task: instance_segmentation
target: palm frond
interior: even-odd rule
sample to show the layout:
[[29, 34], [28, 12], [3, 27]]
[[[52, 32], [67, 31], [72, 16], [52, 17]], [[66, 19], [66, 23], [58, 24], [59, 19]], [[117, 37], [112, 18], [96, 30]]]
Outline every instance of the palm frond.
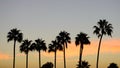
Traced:
[[[71, 34], [65, 31], [62, 31], [58, 34], [60, 35], [56, 37], [56, 38], [60, 44], [64, 46], [64, 45], [64, 44], [72, 42], [71, 41], [71, 39], [69, 35]], [[67, 45], [65, 45], [65, 46], [67, 49]]]
[[99, 26], [96, 26], [92, 27], [96, 30], [93, 31], [93, 34], [96, 34], [98, 37], [99, 38], [103, 35], [113, 36], [111, 34], [113, 33], [112, 28], [113, 30], [112, 24], [108, 23], [108, 21], [106, 21], [106, 19], [101, 20], [101, 18], [97, 24]]
[[14, 40], [20, 42], [22, 41], [23, 35], [20, 31], [21, 30], [17, 30], [17, 28], [13, 28], [15, 29], [11, 29], [9, 33], [8, 31], [7, 39], [8, 38], [7, 40], [8, 42]]
[[39, 37], [36, 41], [35, 39], [35, 46], [34, 46], [36, 51], [40, 52], [39, 51], [41, 50], [46, 51], [47, 47], [46, 46], [45, 40], [39, 39]]
[[75, 42], [76, 46], [80, 44], [90, 44], [90, 41], [87, 39], [89, 38], [86, 33], [80, 32], [81, 33], [76, 35], [78, 36], [75, 38]]
[[23, 40], [22, 44], [20, 46], [20, 52], [24, 52], [25, 54], [29, 54], [28, 53], [30, 50], [30, 48], [32, 40], [25, 39], [27, 40]]
[[93, 34], [99, 35], [100, 33], [100, 28], [96, 26], [92, 27], [96, 30], [93, 31]]

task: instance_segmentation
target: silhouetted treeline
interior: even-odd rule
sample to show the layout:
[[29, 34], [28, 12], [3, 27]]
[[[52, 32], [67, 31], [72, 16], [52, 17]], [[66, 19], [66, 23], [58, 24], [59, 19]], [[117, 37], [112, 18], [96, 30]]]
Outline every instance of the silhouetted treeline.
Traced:
[[[22, 41], [22, 44], [20, 46], [20, 52], [24, 52], [26, 55], [26, 68], [28, 68], [28, 64], [29, 52], [32, 51], [37, 51], [39, 55], [39, 68], [53, 68], [53, 65], [54, 67], [55, 68], [56, 68], [56, 64], [57, 66], [56, 61], [57, 56], [56, 54], [58, 50], [61, 51], [63, 51], [64, 64], [64, 68], [68, 67], [66, 65], [66, 50], [69, 46], [67, 45], [71, 43], [71, 40], [70, 33], [69, 33], [65, 31], [61, 31], [58, 35], [59, 36], [56, 36], [54, 40], [53, 39], [49, 45], [48, 44], [48, 49], [45, 41], [45, 39], [44, 41], [41, 37], [37, 39], [34, 41], [26, 39], [23, 40], [23, 33], [19, 30], [16, 28], [14, 28], [9, 31], [7, 36], [8, 42], [10, 41], [14, 41], [13, 54], [13, 68], [15, 68], [15, 47], [17, 42], [21, 43]], [[96, 64], [96, 68], [100, 67], [98, 66], [100, 49], [101, 43], [104, 36], [109, 35], [107, 36], [112, 36], [113, 30], [112, 24], [108, 23], [108, 20], [107, 22], [104, 18], [103, 20], [101, 20], [97, 22], [97, 26], [93, 26], [94, 29], [93, 34], [96, 34], [99, 39], [97, 58]], [[85, 32], [80, 32], [80, 34], [79, 32], [75, 38], [75, 42], [76, 46], [80, 45], [79, 48], [80, 48], [79, 57], [78, 64], [76, 63], [77, 64], [77, 68], [90, 68], [91, 65], [87, 62], [89, 61], [82, 61], [82, 55], [84, 47], [84, 45], [88, 45], [89, 44], [90, 46], [90, 42], [88, 34], [84, 33]], [[41, 58], [41, 51], [50, 52], [48, 53], [54, 52], [54, 64], [50, 62], [48, 62], [42, 66], [41, 63], [42, 59]], [[108, 68], [118, 68], [117, 64], [113, 63], [111, 63], [109, 67], [108, 65]]]

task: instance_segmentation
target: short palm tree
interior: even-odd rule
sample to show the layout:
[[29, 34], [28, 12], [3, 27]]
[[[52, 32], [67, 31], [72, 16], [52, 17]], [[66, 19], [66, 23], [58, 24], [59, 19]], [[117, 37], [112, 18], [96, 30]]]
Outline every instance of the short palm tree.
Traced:
[[16, 41], [20, 43], [22, 41], [23, 37], [23, 34], [19, 31], [21, 30], [17, 30], [17, 28], [13, 28], [15, 29], [11, 29], [9, 33], [8, 31], [7, 39], [8, 37], [8, 42], [13, 40], [14, 41], [13, 54], [13, 68], [15, 68], [15, 51]]
[[92, 27], [95, 29], [93, 33], [97, 35], [98, 37], [99, 38], [100, 38], [98, 49], [97, 57], [96, 68], [98, 68], [99, 56], [100, 49], [101, 43], [103, 36], [104, 35], [113, 36], [111, 35], [113, 31], [113, 29], [112, 24], [108, 23], [108, 20], [107, 22], [105, 19], [101, 20], [97, 23], [97, 26]]
[[110, 63], [110, 65], [106, 68], [119, 68], [116, 63]]
[[41, 68], [53, 68], [53, 63], [52, 62], [48, 62], [44, 64]]
[[84, 46], [82, 45], [86, 45], [91, 43], [90, 42], [88, 38], [89, 38], [87, 35], [87, 34], [80, 32], [81, 33], [76, 35], [78, 36], [75, 38], [75, 42], [76, 46], [80, 45], [80, 49], [79, 62], [80, 67], [81, 66], [82, 60], [82, 54]]
[[41, 50], [46, 51], [47, 49], [45, 41], [46, 40], [39, 39], [35, 40], [35, 42], [33, 43], [34, 47], [32, 48], [39, 52], [39, 68], [41, 68]]
[[82, 61], [81, 65], [80, 66], [78, 62], [77, 67], [78, 68], [90, 68], [90, 64], [86, 61]]
[[23, 42], [20, 47], [20, 51], [25, 53], [26, 55], [26, 68], [28, 68], [28, 54], [30, 50], [31, 44], [32, 41], [30, 39], [30, 41], [26, 39], [27, 40], [23, 40]]
[[55, 55], [54, 60], [54, 65], [55, 67], [53, 68], [56, 68], [56, 54], [57, 50], [62, 50], [62, 47], [57, 40], [53, 41], [52, 41], [50, 45], [49, 43], [49, 48], [48, 52], [54, 52], [54, 57]]
[[62, 45], [63, 49], [64, 61], [64, 68], [66, 68], [66, 63], [65, 52], [65, 48], [67, 48], [67, 43], [71, 43], [71, 39], [69, 35], [71, 34], [65, 31], [61, 31], [59, 34], [59, 36], [57, 36], [57, 38], [58, 42]]

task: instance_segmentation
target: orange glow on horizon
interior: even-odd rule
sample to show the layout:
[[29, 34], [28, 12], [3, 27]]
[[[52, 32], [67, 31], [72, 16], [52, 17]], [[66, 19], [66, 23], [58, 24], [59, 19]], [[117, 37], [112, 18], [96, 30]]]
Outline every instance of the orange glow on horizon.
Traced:
[[8, 60], [13, 58], [9, 55], [7, 54], [4, 54], [0, 52], [0, 60]]
[[[114, 54], [119, 53], [120, 53], [120, 47], [119, 43], [120, 39], [112, 39], [110, 40], [104, 40], [102, 41], [100, 53], [116, 53]], [[99, 41], [91, 41], [91, 44], [89, 45], [85, 45], [83, 51], [83, 56], [89, 55], [93, 55], [97, 54], [98, 45]], [[66, 57], [69, 58], [75, 57], [79, 57], [79, 50], [80, 46], [76, 46], [74, 42], [70, 43], [72, 44], [68, 44], [68, 48], [66, 50]], [[13, 57], [7, 54], [0, 53], [0, 60], [7, 60], [12, 58]], [[44, 56], [50, 58], [54, 57], [54, 53], [42, 52], [42, 56]], [[60, 61], [63, 57], [63, 52], [61, 51], [57, 51], [57, 55], [58, 61], [60, 58]], [[19, 53], [15, 55], [20, 57], [21, 56], [25, 56], [25, 54], [23, 53]], [[32, 55], [34, 55], [34, 57], [38, 57], [38, 52], [36, 52]]]
[[[100, 66], [107, 67], [104, 65], [106, 65], [112, 61], [115, 61], [118, 65], [119, 61], [118, 60], [120, 59], [116, 58], [114, 60], [114, 57], [115, 57], [119, 57], [120, 51], [120, 47], [119, 43], [120, 39], [114, 39], [104, 40], [103, 38], [101, 46], [100, 54], [104, 54], [103, 56], [105, 57], [100, 59], [104, 59], [103, 60], [109, 57], [110, 60], [106, 60], [106, 62], [101, 61], [101, 63], [105, 63], [100, 65]], [[94, 68], [95, 66], [95, 60], [96, 60], [95, 58], [97, 54], [97, 52], [99, 40], [95, 41], [97, 40], [92, 40], [90, 45], [85, 45], [83, 51], [83, 59], [89, 61], [90, 65], [91, 63], [91, 68]], [[68, 67], [75, 67], [79, 59], [80, 46], [76, 46], [75, 43], [75, 42], [71, 42], [71, 44], [68, 44], [68, 48], [66, 50], [66, 62]], [[32, 53], [30, 50], [29, 55], [29, 64], [33, 64], [30, 66], [28, 66], [32, 68], [38, 66], [38, 56], [39, 56], [37, 51], [33, 51]], [[41, 55], [42, 65], [47, 62], [53, 62], [54, 64], [54, 54], [53, 52], [51, 53], [41, 51]], [[17, 52], [16, 55], [16, 63], [18, 66], [22, 66], [25, 67], [26, 57], [27, 56], [23, 53]], [[57, 51], [57, 55], [56, 58], [57, 62], [57, 66], [58, 68], [62, 68], [63, 66], [63, 52], [61, 51]], [[12, 57], [13, 59], [12, 54], [8, 55], [10, 54], [6, 54], [2, 52], [0, 52], [0, 60], [4, 61], [5, 60], [10, 63], [9, 66], [13, 64], [11, 62], [12, 60], [11, 61]], [[114, 55], [114, 56], [113, 58], [112, 56]], [[3, 63], [2, 65], [4, 65]]]
[[[109, 40], [102, 40], [101, 48], [100, 53], [116, 53], [114, 54], [119, 53], [120, 53], [120, 47], [119, 43], [120, 39], [111, 39]], [[84, 45], [83, 54], [83, 56], [90, 55], [96, 55], [97, 53], [98, 45], [99, 41], [91, 41], [91, 44], [89, 45]], [[79, 52], [80, 46], [76, 46], [74, 42], [70, 43], [72, 44], [68, 44], [68, 48], [66, 50], [66, 57], [69, 58], [75, 57], [79, 57]], [[63, 54], [62, 51], [57, 51], [57, 58], [59, 59], [63, 58]], [[45, 56], [54, 57], [54, 53], [49, 53], [51, 54], [44, 52], [43, 55]]]

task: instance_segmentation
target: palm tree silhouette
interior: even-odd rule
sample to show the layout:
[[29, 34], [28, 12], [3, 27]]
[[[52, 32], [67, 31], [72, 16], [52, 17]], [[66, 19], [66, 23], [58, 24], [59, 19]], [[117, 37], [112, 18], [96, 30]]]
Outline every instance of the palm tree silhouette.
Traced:
[[87, 34], [80, 32], [81, 33], [76, 35], [78, 36], [75, 38], [75, 42], [76, 46], [81, 45], [80, 47], [80, 51], [79, 62], [80, 67], [81, 66], [82, 60], [82, 54], [84, 46], [83, 45], [91, 44], [90, 43], [89, 39], [88, 41], [89, 36], [88, 38]]
[[26, 68], [28, 68], [28, 54], [30, 50], [31, 43], [32, 41], [30, 39], [30, 42], [27, 38], [26, 40], [23, 40], [23, 42], [20, 47], [20, 51], [25, 53], [26, 55]]
[[67, 43], [71, 43], [71, 39], [69, 35], [71, 34], [65, 31], [61, 31], [59, 34], [59, 36], [57, 36], [57, 39], [59, 43], [63, 46], [63, 50], [64, 60], [64, 68], [66, 68], [66, 64], [65, 53], [65, 48], [67, 48]]
[[44, 64], [41, 68], [53, 68], [53, 63], [52, 62], [48, 62]]
[[113, 29], [112, 24], [109, 24], [108, 21], [107, 22], [104, 18], [103, 20], [100, 20], [97, 24], [97, 26], [92, 27], [95, 29], [93, 33], [97, 35], [98, 37], [99, 38], [100, 38], [98, 49], [97, 57], [96, 68], [98, 68], [99, 56], [100, 49], [101, 43], [103, 36], [104, 35], [113, 36], [111, 35], [113, 31], [111, 30]]
[[46, 51], [47, 49], [46, 45], [45, 40], [39, 39], [39, 38], [36, 40], [35, 41], [32, 45], [34, 45], [33, 48], [34, 49], [39, 52], [39, 68], [41, 68], [41, 50]]
[[23, 34], [19, 31], [21, 30], [17, 30], [17, 28], [13, 28], [15, 29], [11, 29], [10, 32], [8, 32], [7, 38], [9, 39], [7, 40], [8, 42], [13, 40], [14, 41], [13, 54], [13, 68], [15, 68], [15, 51], [16, 41], [20, 43], [22, 41], [23, 37]]
[[111, 64], [107, 67], [110, 68], [118, 68], [117, 64], [115, 63], [109, 63]]
[[62, 50], [62, 47], [57, 40], [53, 41], [52, 41], [50, 45], [49, 43], [49, 48], [48, 52], [54, 52], [54, 57], [55, 55], [54, 59], [54, 63], [55, 67], [56, 68], [56, 54], [57, 50]]
[[88, 62], [86, 61], [82, 61], [81, 65], [78, 63], [76, 68], [90, 68], [90, 66]]

